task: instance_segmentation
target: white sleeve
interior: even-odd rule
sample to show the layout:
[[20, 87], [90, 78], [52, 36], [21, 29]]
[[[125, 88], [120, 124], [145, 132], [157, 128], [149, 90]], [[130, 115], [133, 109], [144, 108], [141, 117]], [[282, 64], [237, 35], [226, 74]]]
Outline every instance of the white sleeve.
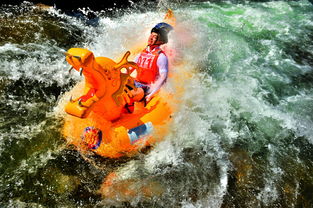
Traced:
[[138, 63], [138, 60], [140, 56], [140, 54], [139, 54], [135, 57], [134, 62], [137, 63]]
[[166, 73], [168, 73], [168, 60], [167, 56], [162, 53], [161, 53], [158, 58], [157, 63], [158, 68], [159, 70], [159, 74]]

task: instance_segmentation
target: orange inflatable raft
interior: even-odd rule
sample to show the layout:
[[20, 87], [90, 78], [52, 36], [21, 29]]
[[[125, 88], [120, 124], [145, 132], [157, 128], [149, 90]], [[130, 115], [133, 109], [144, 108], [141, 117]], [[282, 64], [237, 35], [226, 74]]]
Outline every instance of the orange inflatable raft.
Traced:
[[171, 99], [171, 95], [157, 95], [151, 99], [148, 103], [140, 102], [135, 102], [133, 112], [126, 112], [125, 105], [131, 102], [132, 95], [131, 90], [136, 90], [134, 84], [134, 80], [130, 75], [130, 68], [136, 69], [137, 65], [127, 60], [131, 52], [127, 52], [122, 59], [117, 63], [110, 59], [105, 57], [94, 57], [93, 53], [87, 49], [77, 48], [71, 48], [65, 53], [67, 62], [85, 78], [83, 82], [79, 83], [68, 93], [71, 94], [71, 99], [65, 106], [65, 110], [67, 114], [64, 119], [63, 135], [69, 143], [74, 145], [80, 150], [90, 150], [99, 155], [106, 157], [115, 158], [123, 156], [130, 156], [134, 154], [144, 147], [150, 145], [163, 138], [169, 127], [168, 123], [171, 119], [171, 115], [173, 110], [167, 100]]
[[[64, 126], [62, 132], [67, 141], [83, 151], [92, 151], [97, 154], [104, 157], [115, 158], [123, 156], [131, 156], [135, 154], [140, 150], [161, 140], [166, 134], [170, 127], [171, 116], [173, 112], [173, 106], [169, 101], [173, 102], [173, 96], [165, 92], [159, 93], [151, 99], [148, 103], [142, 102], [132, 102], [132, 90], [136, 90], [134, 83], [134, 79], [131, 75], [132, 70], [138, 69], [136, 64], [127, 60], [131, 52], [126, 52], [122, 59], [117, 63], [111, 59], [104, 57], [95, 57], [92, 52], [86, 49], [78, 48], [71, 48], [65, 53], [67, 62], [71, 65], [70, 71], [74, 69], [84, 76], [84, 80], [76, 85], [65, 97], [71, 97], [69, 102], [65, 103], [65, 108], [66, 114], [64, 118]], [[175, 19], [172, 10], [168, 10], [164, 18], [164, 22], [175, 25]], [[128, 112], [124, 107], [131, 103], [135, 104], [132, 112]]]

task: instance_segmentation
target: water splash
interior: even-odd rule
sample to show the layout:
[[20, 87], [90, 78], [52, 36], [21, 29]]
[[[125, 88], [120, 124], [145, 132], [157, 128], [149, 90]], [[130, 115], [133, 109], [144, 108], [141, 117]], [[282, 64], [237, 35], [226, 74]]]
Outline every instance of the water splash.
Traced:
[[[165, 88], [179, 94], [173, 86], [186, 91], [178, 98], [180, 104], [169, 133], [164, 141], [146, 153], [135, 158], [112, 161], [90, 156], [81, 155], [64, 144], [59, 131], [62, 122], [55, 113], [57, 100], [79, 80], [79, 75], [70, 80], [61, 50], [70, 47], [87, 47], [98, 56], [106, 56], [118, 60], [120, 55], [130, 48], [133, 56], [141, 50], [151, 27], [162, 18], [163, 13], [154, 11], [144, 12], [130, 12], [111, 19], [101, 13], [97, 27], [88, 26], [82, 20], [64, 15], [55, 10], [36, 11], [32, 8], [1, 10], [1, 20], [7, 20], [7, 24], [0, 28], [5, 28], [15, 23], [20, 24], [13, 30], [8, 30], [0, 41], [1, 108], [0, 171], [2, 178], [0, 185], [2, 205], [7, 206], [124, 206], [137, 207], [141, 206], [180, 207], [231, 207], [236, 206], [259, 207], [263, 206], [292, 207], [310, 205], [313, 180], [311, 175], [312, 169], [312, 62], [312, 5], [305, 0], [294, 2], [275, 1], [262, 3], [252, 2], [236, 4], [229, 2], [211, 3], [205, 2], [177, 5], [176, 12], [179, 24], [171, 36], [169, 46], [178, 50], [176, 61], [171, 64], [171, 72], [180, 75], [179, 81], [170, 78]], [[118, 178], [113, 191], [107, 190], [108, 197], [104, 198], [98, 192], [103, 182], [113, 171]], [[122, 195], [126, 184], [131, 186], [132, 195]], [[62, 31], [63, 36], [53, 36], [55, 31]], [[51, 33], [49, 27], [56, 28]]]

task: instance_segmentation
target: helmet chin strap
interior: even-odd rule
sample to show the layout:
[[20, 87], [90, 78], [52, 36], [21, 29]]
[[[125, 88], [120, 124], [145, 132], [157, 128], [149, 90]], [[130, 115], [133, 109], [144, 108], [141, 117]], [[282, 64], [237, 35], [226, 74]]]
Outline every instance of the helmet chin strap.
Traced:
[[148, 45], [148, 47], [147, 45], [148, 51], [151, 51], [161, 45], [159, 44], [152, 44], [154, 45]]
[[157, 36], [157, 39], [155, 41], [153, 45], [157, 45], [155, 44], [159, 41], [160, 35], [159, 33]]

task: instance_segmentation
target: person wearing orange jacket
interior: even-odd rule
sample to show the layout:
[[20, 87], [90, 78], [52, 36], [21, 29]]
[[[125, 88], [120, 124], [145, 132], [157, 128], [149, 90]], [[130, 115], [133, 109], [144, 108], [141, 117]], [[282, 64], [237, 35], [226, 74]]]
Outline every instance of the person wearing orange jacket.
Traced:
[[161, 87], [165, 82], [167, 78], [168, 74], [168, 59], [166, 55], [160, 47], [162, 44], [166, 44], [168, 41], [168, 34], [173, 28], [172, 26], [166, 23], [162, 22], [156, 25], [152, 28], [149, 38], [148, 36], [147, 47], [139, 54], [138, 54], [134, 61], [138, 65], [139, 69], [137, 72], [137, 75], [135, 79], [135, 86], [140, 89], [133, 93], [135, 97], [138, 93], [142, 94], [144, 93], [145, 100], [148, 102], [153, 96]]

